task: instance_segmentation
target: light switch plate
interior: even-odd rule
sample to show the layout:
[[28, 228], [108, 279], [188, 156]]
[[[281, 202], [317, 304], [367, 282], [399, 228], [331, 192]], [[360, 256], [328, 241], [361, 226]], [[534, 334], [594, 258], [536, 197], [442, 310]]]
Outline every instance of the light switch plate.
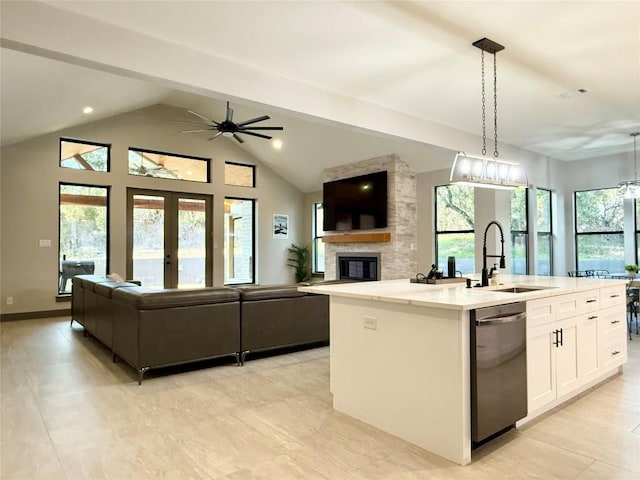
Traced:
[[40, 239], [39, 242], [39, 246], [42, 247], [51, 247], [52, 245], [51, 240], [49, 239]]

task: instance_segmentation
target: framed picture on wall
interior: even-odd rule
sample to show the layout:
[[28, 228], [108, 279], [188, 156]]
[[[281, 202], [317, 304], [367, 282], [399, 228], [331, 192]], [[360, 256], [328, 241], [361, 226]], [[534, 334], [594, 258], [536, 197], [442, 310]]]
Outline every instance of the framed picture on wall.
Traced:
[[273, 238], [288, 239], [288, 215], [280, 214], [273, 214]]

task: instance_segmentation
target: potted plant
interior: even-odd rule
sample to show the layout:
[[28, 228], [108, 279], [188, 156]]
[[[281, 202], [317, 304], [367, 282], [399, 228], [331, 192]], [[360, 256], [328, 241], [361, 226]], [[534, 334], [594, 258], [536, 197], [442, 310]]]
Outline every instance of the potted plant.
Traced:
[[629, 265], [625, 265], [624, 269], [625, 269], [630, 277], [634, 277], [637, 275], [639, 268], [637, 264], [627, 264]]
[[310, 254], [308, 246], [299, 246], [292, 244], [287, 250], [291, 256], [288, 259], [288, 266], [294, 267], [295, 278], [297, 283], [303, 282], [309, 278], [311, 273], [309, 265]]

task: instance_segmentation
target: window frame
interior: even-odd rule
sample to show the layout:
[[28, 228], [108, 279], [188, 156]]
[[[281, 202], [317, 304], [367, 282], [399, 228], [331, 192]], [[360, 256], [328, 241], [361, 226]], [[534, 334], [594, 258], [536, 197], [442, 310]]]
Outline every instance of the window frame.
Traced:
[[110, 204], [111, 196], [111, 185], [101, 185], [63, 181], [59, 181], [58, 184], [58, 261], [58, 273], [57, 277], [58, 281], [57, 294], [58, 297], [66, 297], [71, 295], [71, 293], [63, 292], [60, 291], [61, 264], [61, 241], [60, 237], [62, 229], [61, 228], [61, 217], [60, 213], [61, 201], [61, 187], [65, 185], [68, 186], [73, 186], [93, 188], [104, 188], [106, 192], [105, 204], [106, 212], [105, 229], [106, 227], [105, 258], [105, 276], [110, 270], [110, 244], [111, 234], [110, 236], [111, 212]]
[[[112, 144], [108, 143], [104, 143], [93, 141], [84, 140], [75, 138], [65, 137], [60, 137], [58, 144], [58, 164], [59, 168], [63, 168], [68, 169], [82, 171], [90, 171], [97, 172], [106, 173], [110, 172], [111, 162], [111, 152]], [[62, 142], [74, 143], [78, 144], [91, 145], [101, 147], [107, 148], [107, 159], [106, 170], [73, 169], [72, 168], [61, 165], [62, 159]]]
[[[224, 185], [231, 186], [247, 188], [256, 188], [256, 165], [252, 164], [248, 164], [239, 162], [229, 161], [225, 161], [225, 172]], [[252, 169], [252, 185], [245, 185], [231, 184], [227, 183], [226, 174], [226, 165], [231, 165], [244, 167]]]
[[[554, 261], [553, 238], [553, 192], [551, 189], [543, 188], [536, 188], [536, 213], [537, 211], [537, 191], [542, 191], [547, 192], [549, 199], [549, 209], [548, 213], [549, 219], [549, 231], [540, 231], [536, 223], [536, 239], [537, 245], [539, 245], [540, 233], [548, 235], [549, 257], [549, 272], [548, 276], [552, 276], [554, 271]], [[537, 249], [535, 257], [536, 259], [536, 268], [535, 270], [537, 275], [545, 275], [547, 274], [542, 274], [538, 271], [539, 253], [539, 249]]]
[[322, 270], [318, 269], [318, 244], [323, 241], [324, 231], [325, 230], [321, 230], [318, 234], [318, 226], [317, 215], [318, 207], [323, 209], [323, 202], [313, 202], [313, 211], [312, 215], [313, 219], [312, 243], [313, 247], [313, 257], [312, 274], [325, 274], [325, 264]]
[[[454, 185], [452, 184], [436, 185], [433, 190], [434, 194], [434, 229], [435, 251], [435, 261], [437, 266], [439, 255], [439, 235], [456, 234], [470, 234], [475, 235], [475, 219], [474, 222], [474, 228], [465, 230], [438, 230], [438, 188], [442, 188]], [[470, 188], [474, 189], [474, 220], [475, 218], [475, 191], [474, 187], [469, 186], [466, 188]], [[474, 265], [476, 255], [474, 247]], [[456, 264], [456, 270], [458, 267]]]
[[[233, 200], [250, 201], [252, 204], [252, 228], [251, 239], [252, 243], [251, 256], [251, 265], [250, 269], [251, 273], [251, 282], [233, 283], [228, 283], [224, 278], [226, 267], [225, 260], [227, 252], [225, 248], [223, 252], [223, 280], [225, 286], [229, 286], [252, 285], [257, 283], [255, 272], [256, 260], [256, 224], [257, 226], [256, 209], [257, 201], [255, 198], [251, 198], [234, 196], [225, 196], [223, 200]], [[226, 236], [226, 225], [223, 225], [223, 235]]]
[[[623, 215], [623, 224], [621, 230], [600, 231], [578, 232], [578, 193], [597, 191], [610, 190], [618, 190], [614, 187], [605, 187], [603, 188], [598, 188], [573, 191], [573, 204], [574, 211], [573, 215], [574, 225], [574, 253], [575, 269], [580, 271], [579, 264], [579, 244], [578, 246], [579, 237], [611, 235], [621, 235], [623, 240], [623, 250], [624, 248], [624, 212]], [[623, 258], [623, 265], [624, 263], [624, 256]]]
[[529, 188], [524, 188], [525, 212], [525, 230], [511, 230], [511, 217], [510, 220], [510, 229], [511, 251], [511, 273], [516, 274], [513, 270], [514, 266], [514, 235], [524, 235], [525, 241], [524, 240], [525, 250], [525, 270], [524, 275], [528, 275], [530, 270], [529, 265], [530, 254], [529, 249], [529, 234], [530, 230], [529, 219]]
[[130, 152], [147, 153], [157, 155], [161, 155], [182, 158], [190, 160], [201, 161], [206, 162], [206, 181], [195, 180], [191, 180], [184, 178], [171, 178], [151, 176], [147, 178], [154, 178], [164, 180], [168, 180], [189, 182], [201, 184], [211, 184], [211, 158], [202, 157], [191, 155], [174, 153], [154, 150], [138, 147], [129, 146], [127, 150], [127, 161], [126, 168], [128, 176], [139, 177], [147, 177], [144, 175], [132, 174], [129, 170], [129, 156]]

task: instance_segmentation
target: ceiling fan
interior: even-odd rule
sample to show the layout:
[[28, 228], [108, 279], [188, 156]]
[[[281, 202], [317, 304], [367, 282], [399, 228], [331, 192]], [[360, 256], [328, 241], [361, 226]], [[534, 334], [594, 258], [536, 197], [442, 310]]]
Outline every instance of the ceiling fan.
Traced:
[[216, 133], [207, 140], [211, 141], [221, 135], [227, 137], [234, 137], [240, 144], [245, 142], [238, 134], [245, 134], [267, 139], [273, 138], [267, 135], [255, 132], [254, 130], [283, 130], [283, 127], [267, 127], [251, 126], [251, 125], [271, 118], [267, 115], [265, 115], [237, 123], [233, 122], [233, 111], [230, 106], [228, 101], [226, 104], [226, 116], [224, 121], [218, 122], [208, 117], [189, 109], [188, 112], [198, 117], [206, 123], [200, 123], [181, 121], [175, 121], [178, 123], [203, 127], [198, 129], [180, 131], [184, 133], [207, 132], [212, 131]]

